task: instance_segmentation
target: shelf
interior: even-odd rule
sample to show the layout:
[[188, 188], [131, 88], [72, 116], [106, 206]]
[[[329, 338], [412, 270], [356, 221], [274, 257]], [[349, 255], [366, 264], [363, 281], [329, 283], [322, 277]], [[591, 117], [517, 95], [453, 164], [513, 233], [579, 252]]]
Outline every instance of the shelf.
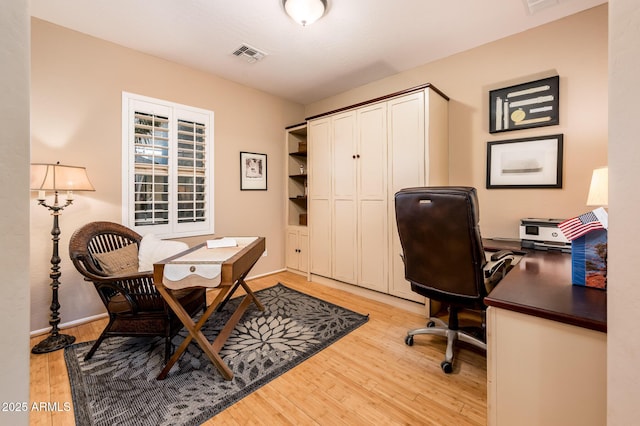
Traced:
[[292, 156], [306, 158], [307, 156], [307, 151], [298, 151], [296, 152], [290, 152], [289, 155]]
[[291, 175], [288, 177], [297, 180], [303, 181], [307, 178], [307, 174], [299, 174], [295, 175]]
[[308, 204], [307, 203], [307, 197], [305, 196], [299, 196], [297, 197], [289, 197], [289, 199], [290, 201], [304, 205]]

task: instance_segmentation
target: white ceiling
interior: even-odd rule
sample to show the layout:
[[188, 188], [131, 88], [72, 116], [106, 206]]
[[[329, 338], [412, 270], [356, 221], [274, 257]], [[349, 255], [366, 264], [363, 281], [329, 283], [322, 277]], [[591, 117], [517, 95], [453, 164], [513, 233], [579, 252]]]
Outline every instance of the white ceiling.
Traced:
[[[212, 73], [218, 76], [303, 104], [307, 104], [397, 73], [564, 17], [606, 2], [608, 0], [527, 0], [532, 3], [558, 3], [530, 14], [524, 0], [328, 0], [329, 7], [324, 17], [309, 27], [301, 27], [285, 15], [281, 0], [31, 0], [31, 15], [38, 18], [146, 53]], [[250, 63], [232, 54], [243, 43], [268, 53], [260, 62]]]

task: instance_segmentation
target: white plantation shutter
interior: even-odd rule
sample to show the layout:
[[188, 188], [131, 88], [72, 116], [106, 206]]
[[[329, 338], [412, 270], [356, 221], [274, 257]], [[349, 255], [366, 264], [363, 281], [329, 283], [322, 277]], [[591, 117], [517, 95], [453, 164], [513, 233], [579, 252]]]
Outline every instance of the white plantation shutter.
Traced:
[[205, 159], [206, 149], [205, 137], [206, 133], [206, 125], [201, 123], [178, 120], [178, 141], [177, 158], [178, 223], [203, 222], [206, 217], [206, 163]]
[[151, 233], [165, 237], [174, 237], [213, 234], [213, 112], [131, 94], [123, 93], [123, 161], [124, 168], [123, 181], [123, 223], [143, 235]]
[[141, 226], [169, 224], [169, 122], [167, 117], [147, 113], [140, 111], [134, 111], [134, 180], [133, 184], [134, 192], [134, 226]]

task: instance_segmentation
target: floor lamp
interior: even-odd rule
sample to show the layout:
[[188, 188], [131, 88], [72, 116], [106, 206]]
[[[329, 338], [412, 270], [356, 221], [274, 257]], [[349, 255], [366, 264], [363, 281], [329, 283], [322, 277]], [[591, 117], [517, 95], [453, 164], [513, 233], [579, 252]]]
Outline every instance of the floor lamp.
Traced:
[[[63, 348], [75, 342], [75, 337], [59, 333], [58, 325], [60, 320], [59, 312], [60, 306], [58, 299], [59, 278], [61, 274], [59, 265], [61, 261], [58, 250], [60, 230], [59, 225], [59, 217], [64, 208], [73, 203], [73, 191], [94, 191], [84, 167], [66, 166], [58, 163], [50, 164], [39, 163], [31, 164], [31, 182], [30, 189], [38, 192], [38, 204], [48, 209], [53, 217], [53, 227], [51, 232], [53, 244], [53, 251], [51, 259], [51, 273], [50, 273], [52, 293], [50, 324], [52, 328], [48, 337], [32, 348], [32, 353], [38, 354], [52, 352]], [[67, 198], [65, 204], [59, 204], [58, 195], [60, 191], [67, 191]], [[54, 192], [54, 200], [52, 205], [46, 203], [46, 191]]]

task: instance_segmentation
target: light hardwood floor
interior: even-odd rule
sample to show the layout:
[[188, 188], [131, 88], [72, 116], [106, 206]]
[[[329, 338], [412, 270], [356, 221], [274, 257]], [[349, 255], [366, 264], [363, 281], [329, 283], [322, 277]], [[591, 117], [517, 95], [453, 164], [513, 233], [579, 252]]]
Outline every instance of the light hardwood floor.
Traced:
[[[300, 275], [284, 272], [252, 280], [249, 285], [256, 290], [279, 283], [369, 316], [368, 322], [310, 359], [274, 380], [203, 424], [208, 425], [391, 425], [395, 424], [420, 425], [486, 425], [486, 359], [483, 353], [460, 345], [457, 350], [454, 372], [447, 376], [439, 369], [445, 347], [444, 338], [418, 335], [412, 348], [405, 345], [404, 338], [408, 329], [422, 327], [426, 321], [423, 316], [346, 292], [308, 281]], [[75, 425], [73, 411], [64, 411], [65, 403], [72, 405], [69, 381], [62, 351], [41, 355], [31, 355], [31, 402], [57, 403], [60, 411], [31, 411], [30, 425]], [[106, 323], [106, 319], [63, 330], [67, 334], [75, 335], [78, 342], [96, 339]], [[32, 346], [44, 337], [33, 337]]]

